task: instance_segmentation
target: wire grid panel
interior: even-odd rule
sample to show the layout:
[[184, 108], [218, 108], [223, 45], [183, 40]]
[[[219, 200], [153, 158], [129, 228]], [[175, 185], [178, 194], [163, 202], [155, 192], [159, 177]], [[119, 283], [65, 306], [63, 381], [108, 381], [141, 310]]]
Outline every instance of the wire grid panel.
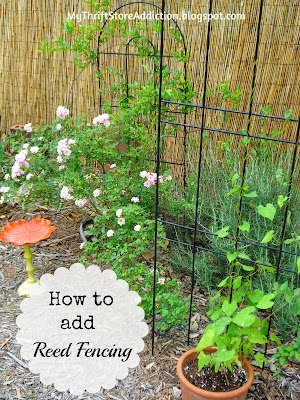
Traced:
[[[236, 250], [246, 245], [249, 249], [259, 247], [274, 254], [274, 261], [272, 265], [262, 262], [261, 264], [275, 271], [276, 282], [282, 272], [297, 276], [297, 271], [284, 264], [285, 256], [298, 257], [300, 254], [286, 250], [283, 245], [289, 212], [289, 204], [292, 199], [292, 191], [297, 185], [300, 121], [295, 118], [290, 119], [289, 138], [267, 136], [256, 132], [262, 118], [268, 120], [271, 125], [274, 121], [279, 125], [285, 121], [284, 116], [272, 115], [266, 115], [257, 109], [258, 104], [254, 102], [257, 97], [256, 88], [257, 80], [262, 80], [264, 40], [264, 26], [268, 17], [267, 12], [269, 4], [262, 0], [251, 2], [252, 11], [256, 30], [251, 32], [252, 46], [249, 50], [254, 56], [248, 60], [252, 67], [252, 73], [247, 76], [248, 85], [251, 94], [243, 109], [225, 108], [218, 105], [214, 106], [208, 105], [207, 94], [211, 88], [210, 74], [211, 70], [211, 57], [215, 57], [217, 44], [215, 31], [218, 30], [218, 24], [214, 21], [206, 24], [205, 38], [201, 38], [205, 44], [205, 50], [202, 55], [203, 59], [203, 72], [201, 84], [202, 96], [199, 103], [182, 103], [167, 101], [162, 98], [162, 70], [164, 62], [164, 45], [167, 40], [163, 20], [161, 29], [160, 62], [159, 102], [173, 106], [187, 106], [193, 109], [193, 113], [199, 113], [195, 118], [196, 123], [192, 123], [181, 118], [176, 121], [170, 121], [162, 119], [161, 104], [159, 104], [159, 122], [157, 134], [156, 173], [160, 172], [163, 160], [164, 165], [168, 163], [164, 157], [162, 134], [163, 126], [171, 124], [182, 128], [182, 148], [183, 160], [186, 160], [186, 148], [184, 144], [189, 134], [198, 139], [196, 166], [197, 166], [197, 184], [195, 188], [196, 203], [194, 213], [194, 224], [188, 224], [165, 220], [160, 217], [160, 183], [157, 179], [156, 192], [156, 225], [154, 271], [156, 273], [159, 258], [158, 239], [168, 240], [172, 244], [188, 249], [192, 252], [191, 265], [190, 304], [187, 326], [178, 326], [162, 319], [156, 304], [156, 279], [154, 276], [153, 318], [152, 327], [152, 342], [154, 347], [155, 334], [160, 336], [190, 345], [196, 342], [192, 339], [197, 333], [191, 327], [194, 294], [196, 278], [195, 273], [195, 262], [197, 257], [204, 253], [214, 253], [224, 258], [224, 262], [227, 262], [226, 252], [220, 251], [201, 243], [201, 235], [208, 237], [218, 236], [207, 229], [201, 229], [202, 225], [199, 216], [200, 203], [199, 198], [205, 179], [202, 175], [207, 154], [207, 147], [205, 141], [207, 132], [212, 134], [212, 140], [216, 148], [221, 137], [233, 138], [239, 143], [246, 138], [263, 143], [268, 141], [281, 145], [286, 145], [285, 149], [291, 154], [291, 161], [286, 166], [288, 170], [288, 180], [286, 188], [286, 195], [288, 199], [282, 211], [282, 222], [279, 245], [275, 247], [244, 240], [240, 236], [239, 224], [244, 214], [244, 200], [242, 192], [237, 200], [237, 228], [234, 241]], [[157, 230], [158, 222], [167, 227], [175, 227], [178, 231], [191, 234], [190, 240], [183, 241], [175, 237], [162, 237], [158, 235]], [[240, 168], [241, 178], [241, 187], [244, 187], [249, 166], [247, 159], [252, 146], [245, 144], [243, 151]], [[231, 129], [225, 128], [220, 129], [214, 121], [218, 121], [217, 116], [221, 113], [230, 115], [234, 122]], [[218, 2], [211, 0], [207, 4], [206, 12], [211, 15], [217, 8]], [[157, 321], [168, 326], [167, 334], [157, 328]], [[187, 162], [183, 161], [183, 173], [185, 177], [189, 174]], [[255, 265], [256, 261], [241, 258], [242, 261], [246, 261]], [[269, 331], [273, 320], [272, 313], [269, 318]], [[268, 356], [268, 348], [265, 344], [264, 355]], [[165, 1], [162, 0], [162, 9], [165, 10]], [[173, 161], [170, 157], [169, 164], [173, 168]], [[242, 126], [246, 127], [242, 130], [237, 128]], [[290, 72], [294, 74], [291, 67]]]

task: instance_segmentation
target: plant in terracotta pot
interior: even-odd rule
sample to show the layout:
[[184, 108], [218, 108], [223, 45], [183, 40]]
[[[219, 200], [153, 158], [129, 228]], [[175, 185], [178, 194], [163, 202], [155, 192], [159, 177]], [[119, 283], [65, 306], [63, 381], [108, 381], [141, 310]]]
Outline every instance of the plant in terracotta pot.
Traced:
[[177, 367], [177, 371], [181, 384], [182, 395], [184, 400], [195, 399], [228, 399], [241, 400], [246, 398], [248, 390], [252, 384], [254, 377], [252, 365], [246, 359], [248, 355], [254, 358], [258, 366], [262, 367], [263, 362], [268, 362], [267, 358], [255, 348], [256, 347], [273, 341], [280, 345], [280, 340], [273, 332], [269, 332], [268, 319], [270, 314], [265, 311], [272, 308], [277, 297], [284, 295], [286, 302], [291, 304], [295, 298], [299, 297], [300, 289], [289, 289], [287, 283], [281, 285], [275, 283], [272, 292], [266, 293], [259, 289], [252, 289], [252, 277], [233, 274], [224, 279], [219, 285], [220, 289], [211, 301], [215, 306], [208, 312], [211, 322], [206, 328], [196, 348], [189, 351], [180, 358]]

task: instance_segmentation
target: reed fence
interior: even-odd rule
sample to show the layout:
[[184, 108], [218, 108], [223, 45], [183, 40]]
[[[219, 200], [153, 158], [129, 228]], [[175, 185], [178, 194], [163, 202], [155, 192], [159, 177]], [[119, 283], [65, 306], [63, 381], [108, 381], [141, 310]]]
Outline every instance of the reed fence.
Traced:
[[[12, 124], [39, 123], [50, 122], [55, 116], [55, 111], [58, 105], [68, 104], [73, 116], [84, 113], [89, 109], [99, 112], [99, 99], [98, 86], [93, 66], [81, 71], [74, 67], [71, 53], [55, 53], [51, 56], [38, 52], [41, 40], [51, 41], [63, 34], [60, 28], [69, 12], [92, 11], [84, 0], [68, 0], [61, 2], [49, 0], [42, 1], [36, 0], [3, 0], [0, 6], [0, 35], [1, 39], [0, 56], [0, 129], [2, 133], [7, 132]], [[300, 83], [299, 65], [300, 57], [300, 0], [265, 0], [263, 6], [257, 61], [257, 72], [253, 97], [253, 113], [261, 113], [261, 107], [270, 104], [271, 114], [283, 117], [286, 110], [293, 109], [293, 118], [298, 118], [300, 113], [299, 91]], [[251, 93], [257, 27], [260, 1], [256, 0], [214, 0], [213, 13], [245, 13], [245, 20], [222, 21], [216, 20], [212, 22], [207, 85], [209, 91], [222, 82], [230, 81], [230, 90], [235, 90], [239, 84], [242, 91], [241, 101], [236, 110], [248, 111]], [[203, 87], [207, 23], [194, 20], [177, 20], [178, 24], [186, 41], [187, 50], [189, 57], [187, 68], [188, 75], [194, 87], [199, 88]], [[104, 96], [115, 77], [108, 72], [107, 66], [125, 72], [126, 56], [102, 54], [100, 59], [100, 70], [104, 77], [102, 81]], [[166, 9], [171, 13], [208, 13], [208, 0], [167, 0]], [[283, 120], [269, 119], [262, 124], [261, 117], [252, 115], [251, 133], [269, 135], [285, 126]], [[182, 159], [182, 143], [183, 137], [180, 133], [175, 137], [171, 137], [166, 141], [167, 153], [170, 161]], [[127, 59], [129, 65], [129, 79], [142, 80], [146, 77], [144, 68], [133, 56]], [[245, 126], [248, 115], [240, 114], [229, 115], [225, 130], [237, 131]], [[206, 125], [212, 127], [222, 122], [222, 111], [206, 110]], [[112, 37], [101, 50], [108, 52], [122, 52], [123, 45], [117, 37]], [[220, 100], [220, 95], [215, 91], [207, 98], [207, 106], [225, 108], [233, 108]], [[132, 4], [123, 8], [124, 12], [148, 12], [154, 9], [152, 5]], [[291, 141], [295, 140], [297, 123], [289, 125], [279, 138]], [[201, 107], [187, 116], [187, 124], [199, 125], [201, 121]], [[165, 54], [172, 54], [173, 48], [177, 45], [175, 40], [166, 34], [165, 39]], [[184, 69], [184, 64], [167, 57], [171, 69]], [[113, 8], [125, 5], [127, 1], [112, 0]], [[215, 132], [217, 141], [226, 139], [226, 133]], [[187, 128], [188, 139], [194, 137], [195, 131], [191, 128]], [[280, 143], [281, 148], [289, 148], [289, 143]], [[201, 104], [201, 95], [192, 102]], [[151, 37], [155, 44], [159, 43], [159, 37]], [[160, 7], [160, 1], [153, 1]]]

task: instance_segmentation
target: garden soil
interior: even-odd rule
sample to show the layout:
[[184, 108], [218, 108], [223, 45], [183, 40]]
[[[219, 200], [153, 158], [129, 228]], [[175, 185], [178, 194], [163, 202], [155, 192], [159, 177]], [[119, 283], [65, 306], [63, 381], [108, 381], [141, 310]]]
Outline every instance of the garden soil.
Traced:
[[[17, 288], [26, 278], [22, 248], [0, 242], [0, 395], [0, 400], [82, 400], [86, 399], [95, 400], [105, 399], [124, 400], [172, 400], [181, 399], [178, 379], [176, 375], [176, 363], [180, 356], [187, 348], [175, 341], [157, 337], [155, 343], [155, 352], [153, 357], [151, 351], [151, 337], [150, 333], [145, 339], [145, 349], [140, 355], [141, 360], [138, 367], [130, 370], [128, 377], [118, 383], [116, 387], [110, 390], [103, 390], [94, 395], [73, 396], [66, 392], [59, 392], [52, 386], [45, 386], [39, 381], [39, 376], [30, 372], [25, 361], [20, 357], [20, 346], [16, 342], [16, 318], [20, 311], [20, 299], [17, 294]], [[38, 207], [31, 212], [26, 212], [19, 206], [7, 208], [0, 205], [0, 232], [6, 223], [19, 219], [30, 219], [40, 217], [51, 219], [57, 230], [48, 240], [32, 246], [36, 276], [40, 276], [46, 273], [53, 273], [59, 267], [68, 267], [73, 263], [77, 262], [82, 254], [80, 247], [81, 239], [79, 233], [79, 224], [85, 217], [73, 209], [66, 207], [60, 210], [43, 207]], [[265, 371], [262, 373], [256, 368], [254, 381], [246, 400], [300, 400], [300, 387], [299, 382], [286, 377], [279, 380], [272, 374]], [[196, 312], [192, 319], [192, 329], [202, 333], [207, 321], [204, 315], [208, 296], [196, 286], [195, 294]], [[151, 269], [153, 260], [150, 248], [148, 253], [143, 256]], [[300, 372], [287, 365], [287, 373], [300, 376]], [[189, 284], [189, 278], [177, 275], [187, 289]], [[170, 275], [174, 274], [167, 262], [167, 253], [163, 260]], [[200, 339], [196, 334], [192, 334], [195, 342]], [[177, 333], [172, 332], [173, 337]]]

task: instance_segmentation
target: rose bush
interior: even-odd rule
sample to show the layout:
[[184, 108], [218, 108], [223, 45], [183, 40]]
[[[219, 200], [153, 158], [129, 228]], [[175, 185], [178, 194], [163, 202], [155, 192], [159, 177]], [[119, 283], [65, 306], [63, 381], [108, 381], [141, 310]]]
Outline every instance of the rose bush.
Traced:
[[[57, 110], [57, 117], [52, 124], [32, 127], [32, 123], [25, 124], [25, 131], [20, 131], [6, 138], [6, 144], [10, 147], [11, 155], [8, 154], [1, 172], [2, 182], [0, 186], [1, 201], [11, 204], [20, 203], [26, 208], [32, 208], [37, 204], [59, 207], [65, 204], [72, 204], [89, 218], [94, 217], [89, 232], [93, 241], [79, 245], [85, 251], [81, 261], [88, 262], [87, 258], [99, 264], [105, 264], [114, 269], [120, 279], [126, 279], [134, 291], [140, 289], [147, 317], [151, 315], [153, 275], [143, 254], [153, 252], [155, 200], [156, 181], [161, 185], [161, 203], [166, 204], [173, 186], [172, 178], [167, 170], [162, 169], [162, 173], [158, 176], [151, 169], [155, 163], [150, 159], [153, 153], [152, 138], [141, 137], [141, 130], [135, 130], [133, 123], [130, 127], [126, 117], [122, 123], [122, 114], [111, 116], [107, 114], [71, 117], [67, 108], [60, 105]], [[158, 314], [162, 317], [168, 316], [169, 322], [183, 324], [189, 305], [188, 298], [182, 300], [178, 295], [179, 285], [175, 278], [164, 277], [164, 267], [160, 265], [158, 278], [157, 303], [159, 307]], [[158, 223], [158, 236], [165, 237], [162, 225]], [[158, 244], [163, 250], [166, 246], [162, 240], [158, 240]]]

